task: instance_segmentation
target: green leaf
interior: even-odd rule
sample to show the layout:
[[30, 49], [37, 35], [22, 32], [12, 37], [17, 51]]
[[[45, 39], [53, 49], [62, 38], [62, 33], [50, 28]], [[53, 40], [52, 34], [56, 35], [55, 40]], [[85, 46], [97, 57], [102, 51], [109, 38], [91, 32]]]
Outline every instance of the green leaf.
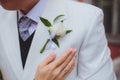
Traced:
[[68, 30], [67, 29], [66, 34], [70, 34], [68, 33], [72, 32], [72, 30]]
[[41, 55], [43, 53], [47, 45], [50, 40], [48, 38], [46, 42], [40, 51]]
[[50, 23], [51, 22], [46, 19], [41, 17], [40, 18], [40, 19], [45, 26], [50, 27], [53, 25]]
[[59, 15], [55, 18], [53, 22], [55, 22], [61, 17], [65, 15], [62, 14], [60, 15]]
[[59, 47], [60, 47], [58, 40], [55, 38], [53, 39], [52, 39], [55, 44]]
[[48, 31], [50, 36], [51, 32], [50, 29]]
[[63, 21], [65, 20], [61, 20], [61, 23], [65, 22]]

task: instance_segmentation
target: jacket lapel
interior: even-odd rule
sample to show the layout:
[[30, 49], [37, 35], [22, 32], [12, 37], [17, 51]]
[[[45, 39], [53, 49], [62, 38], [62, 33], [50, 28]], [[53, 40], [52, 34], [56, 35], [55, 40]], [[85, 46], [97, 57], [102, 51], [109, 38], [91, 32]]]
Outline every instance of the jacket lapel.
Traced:
[[23, 75], [23, 76], [22, 80], [25, 80], [26, 77], [28, 80], [30, 80], [35, 76], [33, 76], [35, 73], [36, 68], [37, 70], [38, 63], [40, 63], [44, 57], [42, 56], [45, 56], [46, 53], [40, 54], [40, 50], [43, 46], [43, 42], [44, 44], [45, 42], [49, 37], [47, 30], [44, 25], [40, 22], [37, 27], [37, 30], [34, 36], [31, 46], [27, 59], [24, 70]]
[[8, 61], [6, 62], [8, 62], [10, 66], [7, 66], [12, 68], [8, 70], [13, 70], [9, 72], [11, 73], [12, 72], [14, 73], [14, 77], [18, 77], [16, 78], [19, 79], [21, 74], [22, 74], [23, 68], [22, 70], [22, 66], [20, 54], [19, 42], [18, 37], [17, 22], [17, 16], [16, 12], [11, 12], [9, 13], [8, 11], [9, 14], [4, 13], [8, 16], [4, 17], [5, 23], [1, 24], [3, 25], [1, 29], [2, 29], [2, 31], [1, 40], [4, 46], [3, 47], [5, 52], [5, 56]]
[[[27, 59], [25, 67], [22, 78], [21, 80], [29, 80], [33, 79], [36, 72], [36, 70], [39, 64], [52, 52], [54, 51], [50, 49], [51, 50], [45, 50], [44, 53], [40, 54], [40, 50], [43, 46], [47, 39], [49, 39], [49, 34], [47, 30], [48, 30], [46, 26], [45, 27], [41, 21], [40, 21], [37, 27], [37, 29], [32, 42], [29, 53]], [[62, 11], [57, 10], [57, 8], [54, 9], [54, 7], [51, 7], [51, 5], [56, 3], [58, 1], [54, 2], [56, 0], [48, 0], [47, 5], [44, 12], [42, 16], [43, 17], [47, 19], [52, 22], [55, 17], [61, 14], [64, 14], [65, 12], [64, 10]]]

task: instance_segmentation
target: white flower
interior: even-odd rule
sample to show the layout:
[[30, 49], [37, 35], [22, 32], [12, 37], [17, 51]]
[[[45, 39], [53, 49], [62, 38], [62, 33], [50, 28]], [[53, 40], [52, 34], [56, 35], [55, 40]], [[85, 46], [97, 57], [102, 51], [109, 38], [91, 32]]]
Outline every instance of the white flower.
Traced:
[[65, 15], [58, 15], [53, 21], [54, 24], [52, 25], [49, 20], [48, 20], [44, 18], [40, 17], [41, 22], [47, 27], [48, 27], [49, 36], [50, 36], [46, 41], [42, 48], [41, 47], [40, 53], [43, 53], [44, 51], [44, 50], [52, 48], [56, 48], [55, 47], [53, 44], [53, 43], [56, 44], [56, 45], [59, 49], [60, 45], [58, 39], [66, 35], [67, 34], [68, 34], [73, 30], [67, 30], [63, 23], [64, 22], [64, 18], [63, 20], [59, 20], [61, 21], [56, 23], [56, 20], [57, 22], [60, 18], [61, 17]]
[[55, 36], [59, 38], [59, 37], [63, 37], [66, 33], [66, 30], [64, 24], [62, 22], [54, 24], [51, 28], [50, 26], [50, 31], [51, 33], [55, 33]]

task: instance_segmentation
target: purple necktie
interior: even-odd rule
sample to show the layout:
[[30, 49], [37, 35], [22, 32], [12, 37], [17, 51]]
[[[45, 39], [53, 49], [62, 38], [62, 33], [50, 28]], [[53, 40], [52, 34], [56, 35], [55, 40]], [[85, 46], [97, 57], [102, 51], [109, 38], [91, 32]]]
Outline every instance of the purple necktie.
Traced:
[[32, 20], [27, 17], [21, 17], [21, 18], [18, 22], [19, 27], [19, 31], [20, 35], [24, 42], [25, 41], [29, 38], [30, 35], [28, 30], [31, 25], [33, 22]]

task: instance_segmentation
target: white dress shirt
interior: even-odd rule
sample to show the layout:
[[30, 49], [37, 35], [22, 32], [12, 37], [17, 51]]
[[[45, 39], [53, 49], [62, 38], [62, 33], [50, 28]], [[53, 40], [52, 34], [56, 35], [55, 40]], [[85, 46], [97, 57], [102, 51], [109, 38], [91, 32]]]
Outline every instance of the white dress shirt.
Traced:
[[30, 34], [28, 38], [32, 35], [32, 33], [36, 30], [38, 22], [40, 21], [40, 18], [39, 18], [42, 14], [44, 10], [44, 7], [47, 1], [48, 0], [41, 0], [25, 15], [19, 10], [18, 11], [18, 17], [19, 15], [18, 20], [22, 19], [20, 18], [24, 16], [25, 16], [29, 18], [35, 22], [33, 23], [32, 23], [28, 30], [29, 34]]

